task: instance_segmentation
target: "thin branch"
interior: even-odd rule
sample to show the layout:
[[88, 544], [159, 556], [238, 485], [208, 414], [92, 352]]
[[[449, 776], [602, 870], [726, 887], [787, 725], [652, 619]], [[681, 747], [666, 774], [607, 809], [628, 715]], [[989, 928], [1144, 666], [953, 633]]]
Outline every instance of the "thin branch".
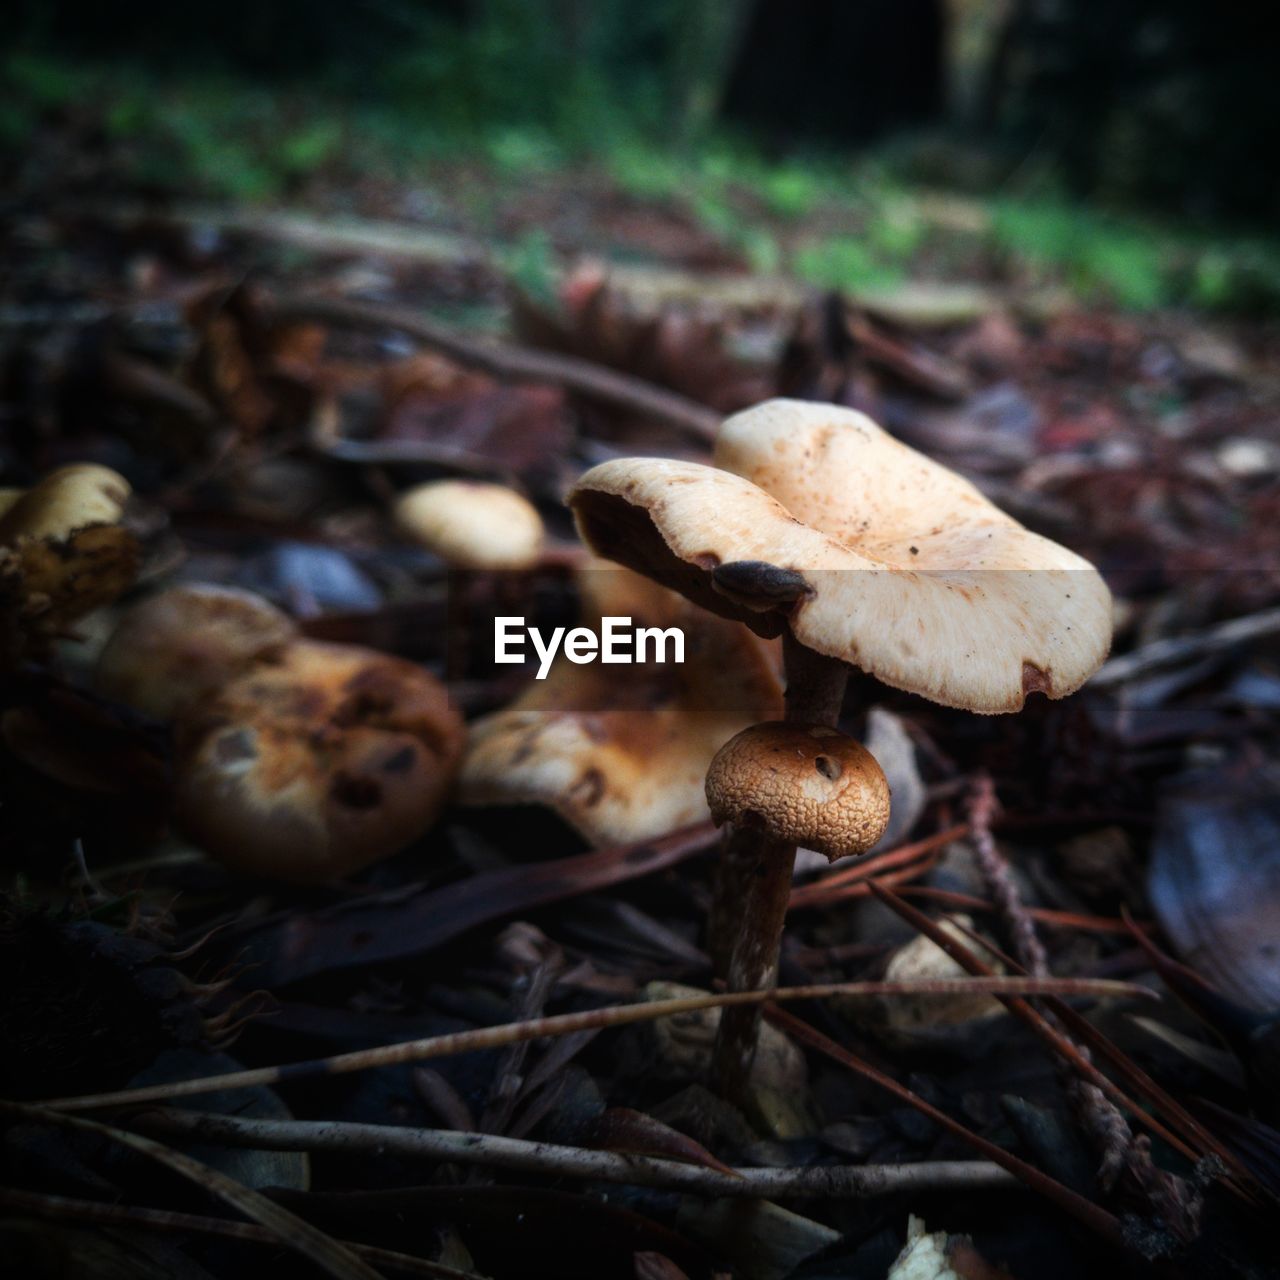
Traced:
[[860, 883], [871, 877], [926, 857], [947, 844], [964, 837], [969, 832], [966, 824], [957, 824], [931, 836], [872, 855], [858, 861], [853, 865], [823, 876], [793, 891], [790, 900], [790, 909], [821, 905], [845, 895], [835, 892], [851, 884]]
[[1226, 621], [1197, 633], [1154, 641], [1127, 654], [1109, 660], [1091, 679], [1090, 688], [1109, 688], [1174, 664], [1231, 650], [1240, 645], [1280, 634], [1280, 606]]
[[453, 1033], [285, 1065], [265, 1067], [131, 1089], [50, 1100], [40, 1105], [70, 1111], [153, 1102], [229, 1089], [270, 1085], [302, 1078], [345, 1073], [507, 1046], [522, 1041], [635, 1023], [705, 1009], [791, 1000], [822, 999], [834, 996], [927, 995], [953, 997], [965, 994], [1115, 996], [1158, 998], [1155, 993], [1136, 984], [1104, 979], [1067, 979], [985, 976], [977, 978], [922, 981], [847, 982], [732, 993], [720, 993], [613, 1006]]
[[264, 1120], [178, 1110], [161, 1110], [130, 1115], [128, 1123], [152, 1133], [220, 1145], [278, 1151], [379, 1153], [404, 1158], [493, 1167], [524, 1173], [579, 1178], [717, 1197], [754, 1198], [859, 1198], [905, 1191], [1008, 1188], [1016, 1179], [988, 1161], [951, 1161], [905, 1164], [787, 1168], [742, 1168], [728, 1172], [669, 1159], [521, 1140], [498, 1135], [345, 1122]]
[[[1139, 1121], [1194, 1163], [1205, 1153], [1223, 1158], [1214, 1141], [1200, 1152], [1140, 1106], [1117, 1085], [1099, 1071], [1090, 1058], [1056, 1024], [1023, 999], [996, 996], [1057, 1054], [1074, 1067], [1088, 1084], [1133, 1115]], [[919, 930], [970, 973], [990, 973], [987, 965], [929, 918], [893, 893], [872, 882], [871, 887], [876, 897]], [[1065, 1003], [1051, 998], [1046, 1003], [1052, 1014], [1075, 1029], [1088, 1028], [1081, 1038], [1096, 1048], [1106, 1044], [1106, 1054], [1113, 1062], [1125, 1056]], [[1204, 1129], [1185, 1125], [1175, 1103], [1173, 1111], [1163, 1103], [1172, 1101], [1146, 1076], [1138, 1089], [1176, 1123], [1182, 1123], [1194, 1137], [1203, 1142]], [[1224, 1165], [1246, 1181], [1252, 1180], [1234, 1156], [1223, 1160]], [[1252, 1198], [1246, 1188], [1224, 1178], [1232, 1190], [1246, 1199]], [[1137, 1084], [1135, 1063], [1132, 1072], [1124, 1072], [1131, 1081]]]
[[838, 1062], [891, 1093], [1000, 1165], [1027, 1186], [1043, 1195], [1111, 1243], [1123, 1244], [1119, 1224], [1110, 1213], [1024, 1161], [977, 1134], [901, 1084], [787, 1011], [770, 1007], [766, 1018], [793, 1038]]
[[398, 331], [409, 336], [459, 362], [497, 377], [554, 384], [580, 395], [673, 427], [703, 442], [714, 439], [722, 419], [719, 413], [682, 395], [577, 357], [542, 351], [462, 334], [411, 309], [321, 297], [280, 297], [272, 310], [279, 320], [328, 323], [366, 329]]

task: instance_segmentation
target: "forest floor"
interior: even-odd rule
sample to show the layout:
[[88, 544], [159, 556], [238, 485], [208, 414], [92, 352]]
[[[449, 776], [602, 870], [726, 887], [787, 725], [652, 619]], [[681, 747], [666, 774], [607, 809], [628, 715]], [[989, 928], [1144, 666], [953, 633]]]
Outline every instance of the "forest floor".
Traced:
[[[696, 1277], [885, 1276], [918, 1216], [963, 1275], [1077, 1276], [1090, 1267], [1247, 1277], [1272, 1274], [1268, 1210], [1280, 1189], [1274, 1056], [1279, 908], [1280, 365], [1268, 248], [1162, 233], [1051, 202], [1007, 201], [719, 152], [673, 164], [642, 148], [569, 163], [527, 133], [495, 135], [485, 155], [377, 156], [372, 134], [265, 109], [201, 134], [197, 96], [116, 109], [46, 70], [28, 73], [26, 114], [8, 123], [0, 285], [0, 470], [18, 488], [73, 460], [109, 465], [134, 487], [126, 522], [143, 551], [137, 588], [4, 676], [2, 912], [4, 1062], [2, 1236], [33, 1273], [225, 1276], [270, 1256], [281, 1273]], [[1035, 935], [1055, 978], [1136, 983], [1161, 995], [1077, 987], [1040, 1000], [847, 994], [777, 1009], [750, 1106], [732, 1107], [707, 1086], [710, 1028], [702, 1011], [623, 1027], [601, 1012], [568, 1031], [481, 1050], [470, 1040], [151, 1106], [96, 1103], [92, 1131], [35, 1104], [322, 1057], [711, 988], [706, 926], [716, 837], [706, 821], [636, 842], [588, 837], [546, 807], [452, 804], [403, 851], [336, 883], [297, 887], [230, 870], [172, 817], [182, 735], [103, 690], [96, 666], [107, 637], [131, 603], [172, 582], [232, 583], [274, 602], [309, 639], [367, 646], [447, 674], [452, 701], [471, 723], [518, 697], [521, 681], [491, 662], [489, 620], [516, 592], [540, 618], [571, 617], [581, 594], [564, 494], [588, 465], [633, 452], [708, 461], [717, 417], [777, 394], [849, 404], [977, 484], [998, 506], [1096, 563], [1116, 596], [1114, 655], [1081, 694], [1011, 716], [977, 717], [867, 682], [846, 703], [843, 726], [873, 744], [895, 790], [890, 842], [852, 869], [800, 863], [781, 974], [787, 986], [959, 973], [920, 937], [947, 911], [1033, 969]], [[534, 501], [556, 550], [518, 584], [475, 573], [464, 584], [391, 518], [399, 493], [447, 474], [502, 481]], [[1103, 1071], [1119, 1113], [1081, 1089]]]

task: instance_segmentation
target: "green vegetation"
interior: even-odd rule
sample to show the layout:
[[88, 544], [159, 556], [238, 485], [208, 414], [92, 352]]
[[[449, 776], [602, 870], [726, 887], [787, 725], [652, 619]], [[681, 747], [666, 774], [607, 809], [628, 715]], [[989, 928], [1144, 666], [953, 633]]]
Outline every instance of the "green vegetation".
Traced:
[[[856, 159], [825, 154], [773, 158], [724, 134], [688, 150], [662, 142], [660, 94], [639, 84], [624, 111], [599, 75], [575, 74], [557, 87], [529, 79], [528, 55], [506, 35], [443, 45], [400, 59], [380, 82], [378, 97], [332, 88], [255, 85], [223, 72], [167, 78], [132, 67], [13, 55], [0, 64], [0, 165], [12, 178], [24, 161], [24, 146], [43, 121], [94, 122], [108, 142], [99, 159], [114, 188], [138, 186], [212, 200], [286, 203], [314, 195], [334, 196], [363, 179], [410, 185], [447, 219], [483, 232], [501, 199], [516, 200], [529, 182], [589, 185], [682, 214], [762, 273], [789, 273], [818, 287], [878, 291], [913, 277], [1070, 288], [1080, 297], [1138, 310], [1187, 305], [1223, 312], [1280, 310], [1280, 247], [1259, 237], [1174, 227], [1136, 215], [1100, 211], [1056, 192], [1038, 174], [1033, 190], [942, 195], [920, 182], [901, 146]], [[505, 255], [529, 287], [550, 278], [555, 251], [548, 235], [528, 234]]]

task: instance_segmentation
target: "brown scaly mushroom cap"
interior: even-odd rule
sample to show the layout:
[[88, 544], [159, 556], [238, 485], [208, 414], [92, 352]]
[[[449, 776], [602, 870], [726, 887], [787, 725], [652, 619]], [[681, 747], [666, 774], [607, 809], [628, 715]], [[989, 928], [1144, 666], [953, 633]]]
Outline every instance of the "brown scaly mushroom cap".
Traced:
[[0, 506], [0, 658], [12, 659], [32, 647], [39, 649], [81, 617], [118, 597], [131, 585], [138, 569], [139, 549], [135, 537], [120, 524], [131, 488], [123, 477], [108, 468], [92, 464], [74, 464], [53, 471], [27, 492], [6, 491]]
[[126, 610], [99, 657], [95, 680], [100, 692], [158, 720], [185, 717], [204, 698], [261, 662], [277, 657], [298, 631], [292, 619], [267, 601], [247, 591], [209, 584], [180, 584], [157, 593]]
[[627, 565], [722, 615], [743, 621], [765, 636], [787, 629], [809, 650], [856, 665], [886, 683], [946, 705], [983, 713], [1016, 712], [1031, 691], [1059, 698], [1076, 691], [1105, 660], [1111, 637], [1111, 595], [1089, 562], [1004, 515], [966, 480], [897, 441], [859, 412], [833, 406], [775, 399], [727, 419], [716, 442], [713, 466], [661, 459], [619, 459], [596, 466], [583, 476], [569, 498], [584, 540], [598, 553]]
[[526, 569], [536, 562], [544, 540], [544, 525], [536, 508], [520, 494], [501, 485], [461, 480], [441, 480], [417, 486], [400, 496], [394, 507], [395, 522], [407, 534], [456, 568], [497, 571]]
[[686, 636], [685, 664], [649, 663], [625, 669], [601, 664], [575, 665], [560, 652], [544, 681], [533, 681], [510, 707], [473, 723], [462, 769], [459, 798], [470, 805], [539, 804], [550, 806], [596, 847], [654, 838], [708, 817], [703, 787], [706, 768], [717, 748], [746, 725], [781, 713], [781, 693], [774, 655], [746, 629], [701, 611], [678, 596], [618, 566], [598, 561], [578, 573], [583, 625], [598, 631], [603, 616], [631, 616], [635, 626], [682, 627]]
[[757, 828], [784, 844], [806, 847], [825, 854], [831, 861], [871, 850], [887, 828], [890, 812], [890, 789], [879, 763], [859, 742], [833, 728], [786, 722], [756, 724], [737, 735], [719, 750], [708, 768], [705, 787], [709, 807], [715, 823]]
[[258, 877], [319, 883], [340, 877], [399, 851], [427, 829], [445, 802], [462, 748], [465, 729], [441, 682], [414, 664], [364, 648], [301, 641], [289, 645], [275, 663], [260, 665], [207, 700], [181, 732], [175, 805], [178, 822], [192, 838], [222, 863]]

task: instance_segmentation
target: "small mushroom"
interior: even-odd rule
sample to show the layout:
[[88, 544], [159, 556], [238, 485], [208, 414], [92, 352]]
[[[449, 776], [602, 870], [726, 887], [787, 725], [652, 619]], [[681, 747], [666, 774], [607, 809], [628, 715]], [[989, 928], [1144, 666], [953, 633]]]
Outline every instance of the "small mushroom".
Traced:
[[6, 491], [0, 506], [0, 664], [11, 664], [30, 652], [38, 654], [77, 619], [115, 599], [132, 584], [138, 567], [139, 548], [135, 537], [121, 523], [130, 489], [124, 478], [108, 468], [92, 464], [75, 464], [55, 470], [26, 492]]
[[[713, 466], [650, 458], [616, 459], [587, 471], [569, 497], [583, 539], [597, 554], [613, 559], [766, 636], [783, 636], [787, 722], [830, 727], [838, 720], [850, 666], [939, 703], [983, 713], [1018, 711], [1031, 691], [1061, 698], [1077, 689], [1104, 661], [1111, 637], [1110, 595], [1095, 569], [1071, 551], [1027, 530], [993, 505], [965, 479], [893, 439], [862, 414], [840, 407], [776, 399], [728, 418], [717, 437]], [[732, 827], [725, 842], [712, 923], [712, 944], [736, 926], [727, 967], [731, 990], [756, 987], [774, 977], [795, 851], [748, 827]], [[737, 1092], [747, 1076], [760, 1014], [753, 1007], [725, 1011], [716, 1065], [726, 1089]]]
[[444, 804], [463, 747], [464, 729], [443, 685], [425, 670], [403, 660], [358, 647], [299, 641], [287, 645], [276, 660], [260, 664], [204, 701], [186, 724], [181, 725], [175, 804], [177, 821], [194, 840], [225, 865], [257, 876], [300, 882], [324, 882], [344, 876], [402, 849], [426, 830]]
[[869, 851], [881, 837], [889, 821], [890, 795], [887, 780], [876, 759], [856, 740], [831, 727], [782, 722], [757, 723], [734, 737], [717, 752], [707, 771], [705, 787], [710, 812], [718, 825], [727, 823], [759, 830], [779, 844], [811, 848], [832, 860]]
[[544, 525], [536, 508], [520, 494], [502, 485], [463, 480], [441, 480], [419, 485], [398, 497], [393, 515], [401, 530], [457, 569], [498, 571], [528, 569], [536, 563], [544, 541]]
[[631, 617], [635, 626], [680, 627], [686, 634], [685, 663], [646, 663], [625, 669], [603, 664], [577, 665], [560, 653], [544, 680], [533, 682], [510, 707], [473, 723], [461, 777], [460, 798], [467, 804], [544, 804], [554, 809], [596, 847], [657, 837], [708, 817], [703, 785], [707, 766], [717, 749], [744, 726], [779, 713], [781, 700], [776, 665], [767, 647], [743, 627], [710, 615], [630, 571], [598, 562], [577, 572], [583, 624], [597, 631], [603, 616]]
[[176, 585], [153, 595], [126, 610], [99, 657], [95, 682], [102, 693], [158, 720], [182, 719], [207, 696], [264, 661], [277, 657], [298, 632], [293, 620], [269, 602], [249, 592], [211, 584], [194, 583]]

